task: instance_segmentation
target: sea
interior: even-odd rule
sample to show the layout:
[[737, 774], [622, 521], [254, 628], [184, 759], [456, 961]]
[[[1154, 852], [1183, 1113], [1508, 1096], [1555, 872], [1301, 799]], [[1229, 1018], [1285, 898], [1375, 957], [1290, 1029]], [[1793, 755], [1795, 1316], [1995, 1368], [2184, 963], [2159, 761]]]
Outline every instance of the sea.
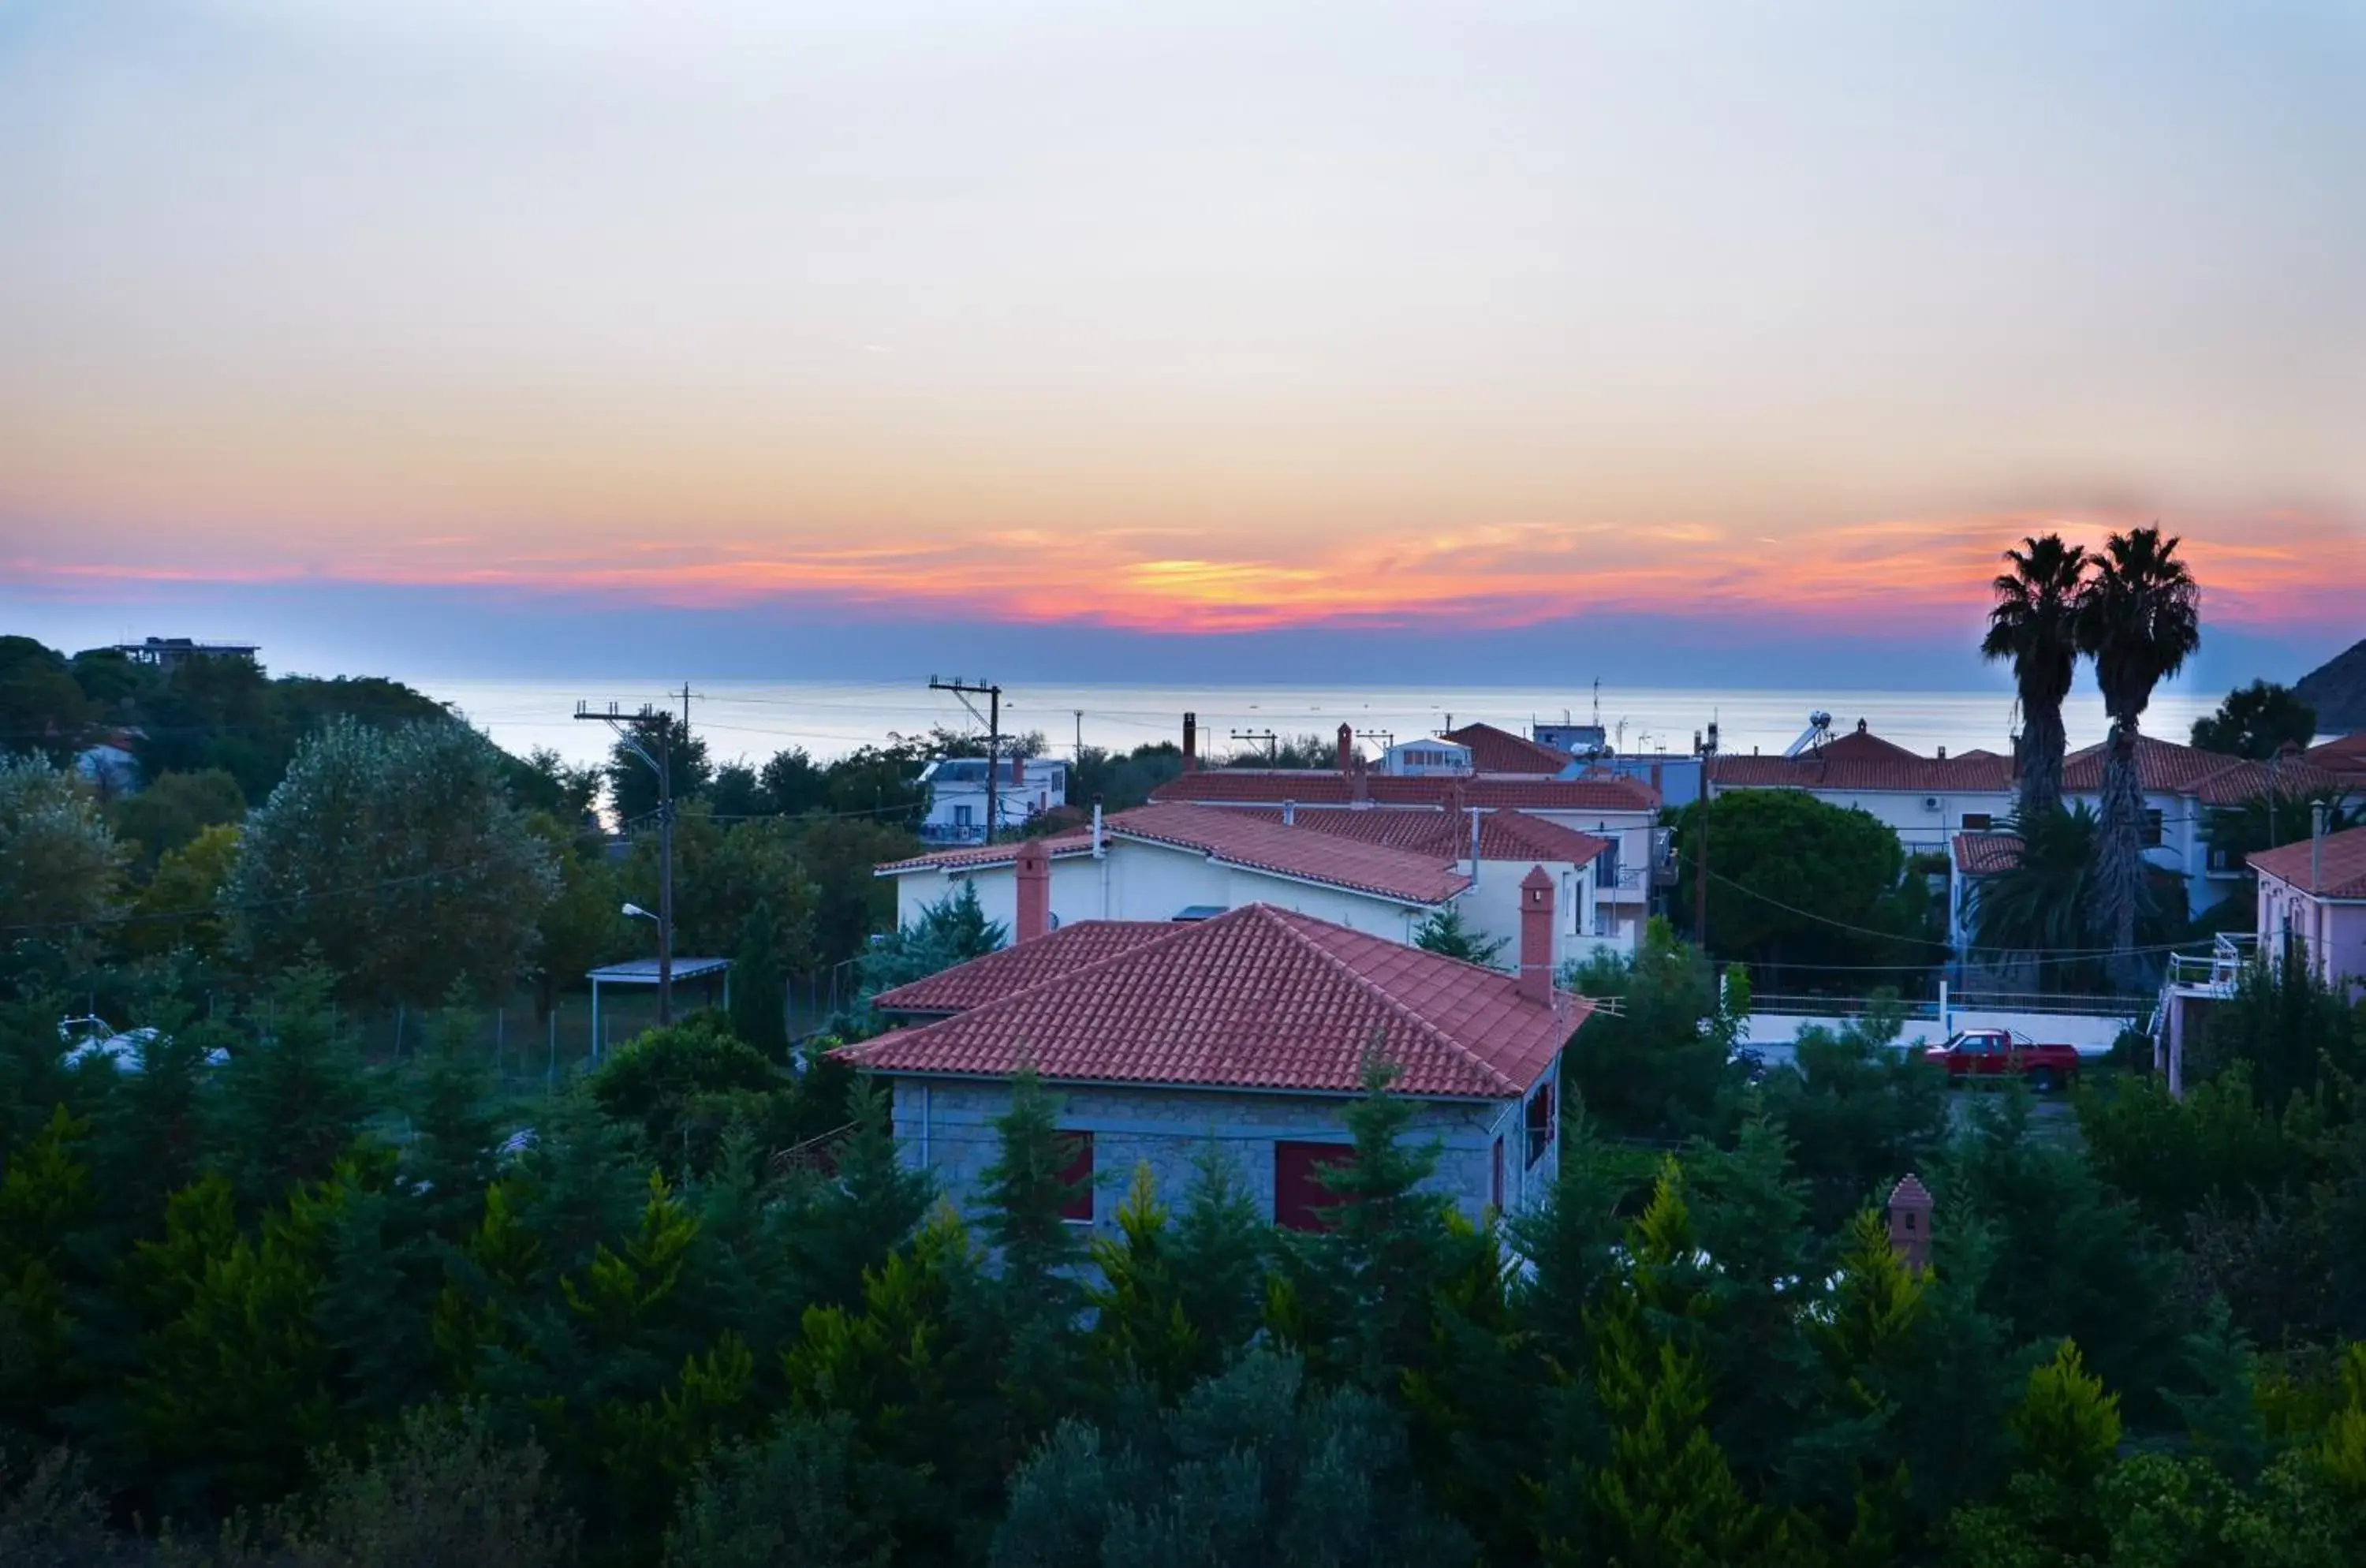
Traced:
[[[1183, 714], [1196, 713], [1202, 756], [1263, 749], [1263, 735], [1331, 737], [1345, 721], [1373, 748], [1480, 720], [1522, 734], [1535, 722], [1600, 723], [1615, 749], [1626, 753], [1690, 755], [1696, 733], [1717, 723], [1724, 754], [1782, 753], [1808, 728], [1810, 713], [1829, 713], [1834, 731], [1852, 730], [1860, 719], [1880, 736], [1916, 751], [2009, 750], [2016, 707], [2009, 691], [1781, 690], [1691, 688], [1353, 687], [1047, 683], [1006, 686], [1000, 714], [1006, 733], [1041, 732], [1054, 754], [1082, 744], [1115, 750], [1179, 738]], [[715, 760], [761, 761], [783, 749], [802, 748], [819, 761], [939, 726], [983, 730], [986, 700], [930, 690], [926, 675], [907, 680], [851, 682], [688, 680], [689, 719]], [[422, 677], [411, 683], [453, 706], [510, 751], [548, 748], [575, 764], [603, 758], [613, 739], [607, 726], [576, 719], [579, 705], [632, 712], [648, 704], [682, 710], [684, 684]], [[2194, 720], [2215, 709], [2215, 697], [2166, 692], [2155, 697], [2143, 720], [2146, 733], [2182, 743]], [[2103, 739], [2107, 723], [2099, 696], [2075, 692], [2064, 717], [2072, 750]]]

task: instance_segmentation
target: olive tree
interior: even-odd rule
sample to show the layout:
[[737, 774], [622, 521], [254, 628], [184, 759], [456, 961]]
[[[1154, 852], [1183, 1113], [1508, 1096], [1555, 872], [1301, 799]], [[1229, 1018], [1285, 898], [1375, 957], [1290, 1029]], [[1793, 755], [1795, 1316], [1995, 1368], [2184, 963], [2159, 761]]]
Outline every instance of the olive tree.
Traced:
[[507, 796], [501, 755], [483, 736], [457, 723], [432, 720], [375, 729], [346, 719], [333, 721], [303, 742], [280, 784], [246, 822], [239, 862], [224, 891], [234, 942], [244, 957], [269, 968], [292, 964], [310, 950], [336, 972], [348, 1000], [378, 1003], [442, 1001], [455, 986], [490, 996], [519, 976], [532, 956], [539, 915], [558, 886], [553, 853]]

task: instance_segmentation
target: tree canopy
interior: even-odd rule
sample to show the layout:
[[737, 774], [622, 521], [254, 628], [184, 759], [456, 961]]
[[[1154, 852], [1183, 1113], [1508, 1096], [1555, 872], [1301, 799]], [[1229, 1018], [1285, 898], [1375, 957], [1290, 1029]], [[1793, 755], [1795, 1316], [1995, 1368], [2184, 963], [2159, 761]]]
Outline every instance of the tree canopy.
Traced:
[[2228, 694], [2215, 712], [2193, 722], [2190, 741], [2196, 749], [2260, 760], [2272, 758], [2287, 746], [2305, 750], [2314, 740], [2317, 719], [2315, 709], [2288, 686], [2258, 679]]
[[238, 863], [224, 891], [235, 943], [252, 961], [269, 965], [315, 953], [334, 969], [348, 998], [383, 1003], [435, 1001], [457, 986], [480, 993], [508, 985], [526, 970], [542, 909], [558, 886], [553, 856], [507, 796], [499, 754], [481, 735], [448, 719], [379, 729], [339, 719], [307, 739], [281, 783], [247, 820]]

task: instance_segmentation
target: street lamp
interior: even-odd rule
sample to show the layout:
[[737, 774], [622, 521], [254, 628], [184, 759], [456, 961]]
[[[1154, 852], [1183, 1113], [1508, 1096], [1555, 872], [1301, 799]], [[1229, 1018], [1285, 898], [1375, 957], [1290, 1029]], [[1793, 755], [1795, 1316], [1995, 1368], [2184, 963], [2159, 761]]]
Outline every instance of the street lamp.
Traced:
[[660, 923], [660, 917], [630, 902], [625, 902], [622, 908], [622, 914], [627, 918], [646, 919], [655, 923]]
[[[606, 722], [625, 747], [652, 770], [659, 787], [659, 812], [660, 878], [659, 913], [654, 917], [628, 903], [625, 908], [625, 916], [652, 919], [659, 928], [659, 1020], [660, 1026], [670, 1024], [672, 992], [672, 835], [674, 812], [670, 767], [671, 748], [666, 731], [666, 716], [645, 706], [639, 715], [629, 717], [617, 714], [612, 703], [609, 713], [600, 714], [579, 703], [576, 719]], [[687, 691], [685, 687], [684, 736], [687, 739]]]

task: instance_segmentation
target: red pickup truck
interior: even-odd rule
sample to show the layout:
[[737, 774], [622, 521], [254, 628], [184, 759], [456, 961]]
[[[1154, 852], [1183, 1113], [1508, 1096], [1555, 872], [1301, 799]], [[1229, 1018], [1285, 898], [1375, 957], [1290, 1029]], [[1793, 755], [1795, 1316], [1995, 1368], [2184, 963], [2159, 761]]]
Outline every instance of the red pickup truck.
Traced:
[[2079, 1071], [2079, 1056], [2074, 1046], [2038, 1043], [2017, 1032], [1999, 1028], [1960, 1031], [1941, 1046], [1924, 1048], [1921, 1055], [1925, 1061], [1943, 1066], [1952, 1079], [2023, 1077], [2034, 1091], [2049, 1092], [2069, 1082]]

